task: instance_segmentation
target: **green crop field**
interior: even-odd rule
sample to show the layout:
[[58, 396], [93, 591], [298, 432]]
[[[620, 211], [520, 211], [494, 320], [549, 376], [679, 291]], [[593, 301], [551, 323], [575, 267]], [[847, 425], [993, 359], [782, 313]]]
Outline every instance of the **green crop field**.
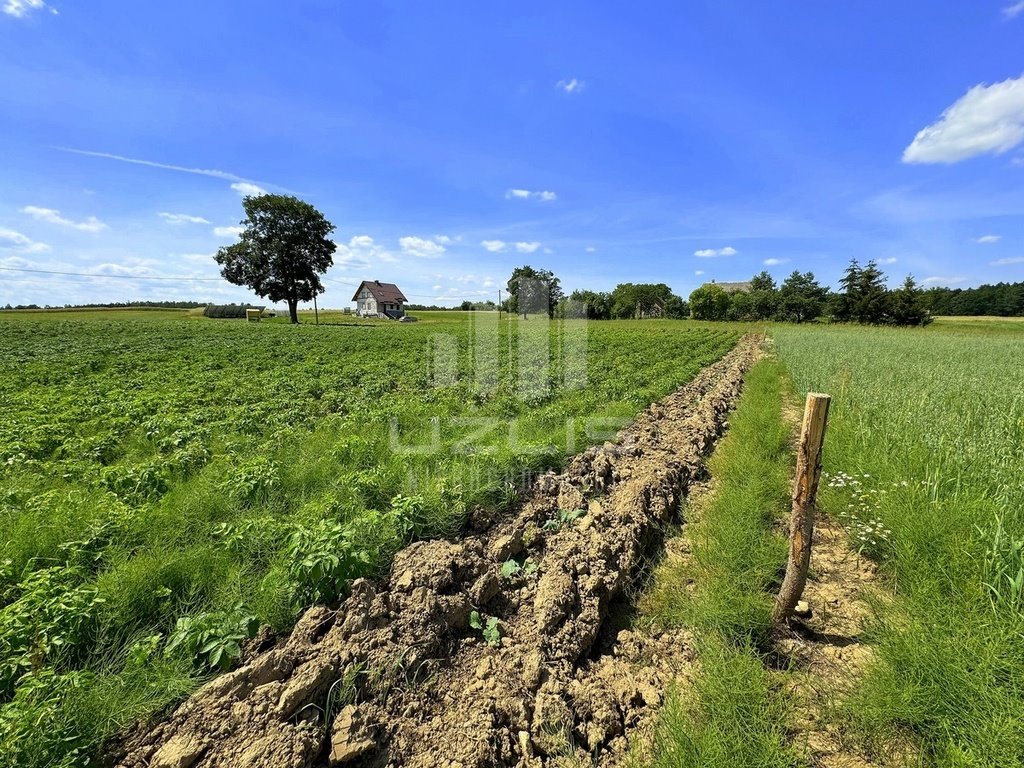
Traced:
[[934, 326], [919, 330], [779, 327], [773, 331], [781, 358], [791, 372], [797, 389], [830, 392], [834, 398], [824, 466], [832, 481], [823, 484], [822, 506], [844, 520], [856, 548], [879, 561], [895, 599], [877, 606], [870, 637], [877, 659], [845, 709], [857, 737], [881, 759], [908, 739], [929, 766], [1019, 766], [1024, 764], [1024, 426], [1024, 329], [1019, 320], [981, 319], [939, 320]]
[[[203, 675], [231, 666], [242, 642], [259, 623], [285, 630], [305, 605], [339, 599], [349, 579], [379, 572], [399, 546], [412, 538], [451, 534], [481, 510], [498, 510], [513, 502], [524, 478], [613, 433], [617, 425], [724, 354], [739, 337], [735, 328], [668, 321], [590, 323], [586, 369], [567, 374], [580, 344], [579, 320], [560, 330], [536, 319], [471, 326], [469, 313], [424, 314], [417, 324], [357, 323], [348, 315], [324, 313], [322, 326], [214, 321], [183, 312], [119, 311], [5, 313], [0, 320], [0, 528], [0, 763], [30, 766], [81, 764], [105, 738], [137, 717], [186, 695]], [[525, 338], [555, 353], [532, 354]]]

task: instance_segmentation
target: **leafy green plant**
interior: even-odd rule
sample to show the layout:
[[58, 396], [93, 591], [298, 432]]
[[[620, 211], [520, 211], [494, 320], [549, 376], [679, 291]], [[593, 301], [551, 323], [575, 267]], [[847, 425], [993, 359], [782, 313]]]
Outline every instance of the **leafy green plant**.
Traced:
[[537, 565], [532, 559], [528, 558], [522, 564], [513, 558], [503, 563], [501, 567], [501, 574], [504, 578], [509, 579], [521, 573], [525, 575], [529, 575], [537, 571]]
[[586, 514], [586, 510], [582, 509], [572, 510], [564, 510], [560, 509], [556, 517], [551, 518], [546, 521], [543, 526], [544, 530], [553, 531], [558, 531], [567, 525]]
[[14, 590], [14, 599], [0, 610], [0, 698], [10, 695], [20, 677], [43, 664], [60, 665], [79, 655], [93, 641], [96, 628], [97, 610], [104, 601], [97, 596], [95, 585], [81, 582], [85, 574], [81, 569], [54, 567], [29, 573]]
[[495, 617], [490, 617], [484, 622], [479, 612], [475, 610], [471, 612], [469, 621], [470, 627], [480, 632], [484, 640], [490, 645], [494, 647], [500, 647], [502, 635], [499, 618]]
[[296, 525], [289, 537], [285, 550], [288, 574], [295, 588], [296, 598], [300, 604], [331, 601], [340, 596], [346, 582], [366, 573], [372, 564], [370, 553], [363, 547], [353, 534], [352, 529], [334, 521], [323, 520], [308, 526]]
[[165, 653], [171, 654], [179, 652], [193, 659], [199, 664], [213, 671], [225, 671], [241, 656], [241, 642], [254, 636], [259, 626], [259, 621], [255, 616], [247, 612], [243, 606], [237, 605], [231, 611], [223, 612], [214, 611], [179, 618], [165, 648]]

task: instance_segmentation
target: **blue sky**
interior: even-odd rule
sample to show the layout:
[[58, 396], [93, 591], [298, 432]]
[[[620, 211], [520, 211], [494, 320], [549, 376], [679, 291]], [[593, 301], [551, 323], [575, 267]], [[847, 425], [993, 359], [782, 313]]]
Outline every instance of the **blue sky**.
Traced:
[[[830, 3], [713, 1], [624, 3], [559, 2], [417, 3], [322, 0], [151, 3], [0, 0], [0, 268], [0, 304], [156, 299], [251, 300], [249, 292], [218, 280], [212, 253], [233, 239], [245, 191], [291, 192], [315, 204], [336, 224], [339, 247], [321, 305], [346, 306], [359, 279], [396, 281], [416, 303], [494, 297], [515, 265], [552, 268], [568, 288], [610, 289], [620, 282], [665, 282], [684, 297], [705, 280], [742, 280], [765, 268], [781, 278], [798, 267], [833, 285], [849, 258], [878, 259], [894, 283], [909, 272], [932, 286], [1024, 279], [1024, 0]], [[10, 268], [116, 275], [205, 278], [187, 281], [73, 277], [14, 271]]]

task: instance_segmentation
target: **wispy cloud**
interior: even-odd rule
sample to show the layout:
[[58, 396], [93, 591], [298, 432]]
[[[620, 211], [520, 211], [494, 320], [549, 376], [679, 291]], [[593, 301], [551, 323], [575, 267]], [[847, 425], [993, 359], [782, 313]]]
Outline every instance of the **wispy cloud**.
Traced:
[[19, 232], [10, 229], [0, 228], [0, 248], [16, 250], [21, 252], [30, 253], [40, 253], [50, 250], [50, 246], [44, 243], [38, 242]]
[[763, 261], [763, 265], [768, 266], [775, 266], [785, 264], [791, 260], [782, 258], [768, 258]]
[[115, 154], [58, 146], [54, 146], [53, 149], [64, 152], [90, 157], [94, 157], [159, 169], [204, 176], [216, 178], [228, 181], [253, 184], [259, 186], [262, 182], [246, 178], [233, 173], [216, 169], [208, 169], [183, 166], [123, 156]]
[[1005, 153], [1024, 141], [1024, 76], [990, 85], [980, 84], [975, 86], [946, 110], [938, 121], [922, 129], [903, 153], [903, 162], [913, 164], [954, 163], [980, 155]]
[[244, 228], [240, 226], [219, 226], [214, 228], [213, 232], [215, 236], [219, 237], [236, 238], [244, 231]]
[[933, 285], [952, 285], [965, 282], [967, 278], [959, 276], [953, 277], [935, 276], [931, 276], [922, 280], [922, 284]]
[[878, 259], [877, 262], [880, 265], [892, 265], [898, 263], [898, 257], [888, 257], [886, 258]]
[[257, 184], [249, 182], [237, 182], [231, 184], [231, 189], [239, 193], [244, 196], [261, 196], [267, 194], [267, 190]]
[[585, 82], [576, 78], [558, 80], [555, 87], [569, 94], [582, 92], [586, 86]]
[[92, 215], [81, 222], [77, 222], [61, 216], [58, 210], [34, 206], [26, 206], [21, 209], [21, 212], [37, 220], [86, 232], [95, 233], [106, 229], [107, 225]]
[[1001, 235], [987, 234], [979, 237], [975, 239], [975, 242], [981, 244], [993, 244], [1001, 240]]
[[203, 217], [177, 213], [161, 212], [157, 215], [168, 223], [176, 225], [188, 223], [195, 224], [208, 224], [212, 223]]
[[516, 242], [515, 247], [518, 252], [526, 254], [535, 252], [540, 247], [541, 243], [537, 242]]
[[699, 249], [694, 252], [694, 256], [701, 258], [705, 258], [726, 257], [735, 255], [739, 252], [734, 248], [730, 246], [727, 246], [719, 249]]
[[485, 240], [481, 242], [481, 246], [490, 252], [495, 253], [506, 251], [507, 244], [506, 242], [499, 240]]
[[705, 273], [705, 271], [703, 270], [696, 270], [694, 274], [697, 276], [703, 276]]
[[1009, 257], [1003, 258], [990, 262], [990, 266], [1004, 266], [1024, 263], [1024, 256], [1020, 256], [1016, 257]]
[[508, 190], [505, 195], [507, 199], [536, 199], [545, 202], [551, 202], [557, 199], [557, 193], [547, 190], [533, 191], [520, 188], [513, 188]]
[[7, 0], [2, 7], [2, 11], [7, 15], [17, 18], [24, 18], [36, 11], [47, 9], [54, 15], [58, 14], [57, 9], [49, 5], [43, 0]]
[[584, 250], [588, 253], [593, 253], [597, 251], [596, 247], [592, 246], [587, 246]]
[[1003, 18], [1010, 19], [1015, 18], [1023, 13], [1024, 13], [1024, 0], [1020, 0], [1020, 1], [1007, 6], [1002, 9]]
[[420, 258], [437, 258], [446, 252], [444, 245], [436, 239], [427, 239], [415, 236], [406, 236], [399, 239], [400, 246], [403, 253]]

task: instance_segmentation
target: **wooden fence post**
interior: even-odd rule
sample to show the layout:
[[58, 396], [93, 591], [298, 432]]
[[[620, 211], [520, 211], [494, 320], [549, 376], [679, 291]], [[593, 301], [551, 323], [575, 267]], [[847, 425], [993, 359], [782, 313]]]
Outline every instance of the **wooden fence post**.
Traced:
[[798, 451], [796, 477], [793, 491], [789, 543], [789, 553], [784, 580], [774, 606], [773, 619], [775, 623], [780, 623], [789, 617], [803, 594], [809, 567], [814, 526], [816, 496], [821, 472], [821, 459], [831, 397], [825, 394], [809, 393], [807, 397]]

